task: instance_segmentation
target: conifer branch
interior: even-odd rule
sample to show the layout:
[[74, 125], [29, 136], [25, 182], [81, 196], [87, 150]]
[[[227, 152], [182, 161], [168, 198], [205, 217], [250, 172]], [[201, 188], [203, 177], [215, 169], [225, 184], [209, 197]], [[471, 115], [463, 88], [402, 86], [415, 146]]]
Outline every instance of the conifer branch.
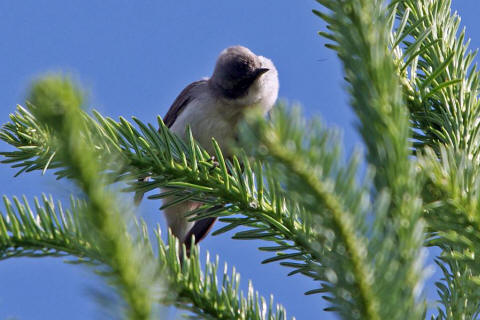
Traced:
[[143, 242], [134, 243], [128, 235], [126, 220], [129, 216], [123, 216], [119, 213], [129, 211], [120, 209], [114, 195], [104, 189], [105, 183], [100, 174], [102, 170], [94, 154], [80, 133], [85, 131], [84, 124], [81, 120], [81, 113], [80, 108], [83, 103], [83, 93], [68, 79], [57, 76], [49, 76], [34, 83], [29, 97], [32, 112], [51, 130], [56, 154], [68, 169], [72, 178], [88, 198], [85, 208], [78, 219], [82, 219], [89, 232], [84, 234], [89, 238], [91, 243], [95, 243], [103, 256], [102, 261], [108, 265], [111, 270], [111, 278], [116, 284], [116, 288], [127, 304], [127, 308], [125, 317], [129, 319], [151, 319], [154, 314], [153, 307], [155, 296], [154, 292], [160, 284], [156, 272], [151, 249], [142, 246]]
[[52, 198], [42, 197], [41, 201], [35, 199], [34, 203], [35, 213], [24, 196], [23, 201], [13, 197], [14, 206], [8, 198], [4, 196], [5, 213], [0, 216], [0, 260], [14, 257], [73, 256], [86, 262], [101, 261], [101, 255], [96, 247], [84, 237], [85, 228], [80, 219], [80, 212], [85, 208], [85, 203], [72, 199], [70, 210], [65, 211], [59, 201], [56, 207]]
[[[171, 134], [159, 118], [160, 132], [151, 126], [134, 119], [140, 130], [124, 119], [119, 122], [104, 118], [96, 112], [98, 122], [86, 115], [82, 116], [93, 127], [100, 127], [94, 131], [100, 133], [96, 138], [101, 141], [95, 145], [99, 157], [111, 158], [109, 150], [121, 150], [121, 159], [127, 161], [127, 165], [120, 166], [116, 165], [107, 169], [109, 176], [122, 177], [132, 182], [127, 191], [148, 192], [163, 187], [168, 187], [170, 196], [204, 202], [204, 206], [192, 213], [192, 219], [199, 219], [211, 216], [219, 216], [227, 224], [213, 234], [219, 234], [240, 226], [250, 228], [234, 235], [235, 239], [259, 239], [276, 242], [276, 246], [262, 247], [264, 251], [278, 252], [275, 256], [263, 262], [281, 261], [281, 264], [294, 269], [291, 274], [299, 273], [317, 280], [328, 281], [318, 262], [323, 253], [323, 248], [312, 248], [312, 242], [319, 241], [325, 237], [316, 233], [304, 219], [303, 210], [293, 202], [287, 200], [282, 189], [268, 168], [259, 162], [250, 165], [249, 159], [243, 158], [244, 172], [235, 169], [232, 163], [224, 161], [218, 147], [216, 157], [219, 163], [216, 167], [211, 161], [211, 156], [201, 149], [192, 138], [186, 142]], [[3, 153], [15, 165], [28, 167], [27, 171], [43, 168], [50, 155], [44, 155], [43, 150], [49, 150], [53, 154], [55, 149], [49, 145], [50, 140], [36, 140], [36, 135], [44, 136], [45, 133], [28, 134], [27, 143], [33, 148]], [[29, 126], [38, 126], [37, 120], [25, 109], [19, 107], [11, 123], [4, 126], [3, 137], [9, 137], [7, 141], [13, 145], [22, 137], [27, 136]], [[339, 153], [329, 151], [326, 144], [323, 154], [331, 154], [330, 158], [324, 160], [326, 166], [341, 162]], [[67, 168], [62, 167], [62, 162], [54, 157], [50, 163], [60, 170], [56, 173], [61, 177], [72, 175]], [[137, 178], [147, 175], [151, 177], [149, 182], [138, 182]], [[164, 198], [165, 193], [149, 197], [153, 199]], [[238, 213], [242, 214], [244, 218], [228, 217]], [[105, 149], [108, 141], [118, 143]], [[324, 136], [329, 144], [330, 137]]]
[[466, 152], [477, 161], [480, 149], [478, 124], [480, 113], [478, 94], [479, 75], [476, 65], [472, 65], [476, 53], [468, 50], [469, 41], [465, 41], [465, 29], [459, 33], [460, 17], [450, 9], [451, 1], [427, 0], [415, 1], [411, 0], [393, 1], [392, 6], [396, 9], [392, 13], [397, 15], [397, 20], [404, 20], [405, 28], [392, 31], [392, 38], [397, 40], [398, 46], [393, 48], [398, 65], [404, 70], [401, 74], [405, 84], [404, 89], [412, 117], [413, 127], [417, 129], [415, 136], [417, 149], [428, 146], [437, 151], [440, 145], [446, 145], [458, 151]]
[[[442, 257], [436, 261], [444, 272], [444, 282], [437, 283], [443, 308], [438, 308], [438, 319], [453, 318], [475, 319], [480, 310], [478, 288], [478, 279], [480, 272], [476, 258], [480, 252], [477, 244], [480, 236], [480, 227], [476, 195], [478, 194], [479, 134], [479, 122], [480, 110], [478, 96], [479, 73], [476, 66], [472, 64], [476, 53], [468, 50], [469, 41], [465, 41], [465, 30], [459, 31], [460, 17], [450, 9], [451, 1], [417, 1], [406, 0], [391, 2], [392, 14], [401, 23], [391, 33], [393, 55], [399, 68], [405, 95], [407, 99], [414, 130], [414, 150], [419, 157], [422, 171], [427, 178], [427, 183], [424, 191], [425, 209], [425, 217], [428, 224], [429, 244], [443, 248]], [[462, 274], [448, 270], [462, 270]]]
[[[342, 1], [318, 0], [330, 13], [313, 11], [320, 17], [327, 22], [329, 31], [320, 34], [337, 43], [331, 48], [336, 50], [343, 64], [351, 98], [351, 104], [359, 119], [359, 130], [367, 149], [367, 160], [375, 171], [374, 183], [375, 187], [374, 200], [378, 203], [385, 201], [385, 196], [389, 197], [382, 215], [377, 212], [373, 227], [375, 234], [368, 246], [374, 277], [379, 281], [373, 281], [370, 289], [375, 299], [371, 308], [379, 319], [402, 319], [407, 312], [413, 320], [423, 317], [424, 307], [419, 301], [418, 290], [423, 280], [420, 256], [423, 240], [423, 226], [420, 216], [421, 201], [420, 197], [421, 181], [415, 181], [415, 167], [410, 159], [409, 118], [402, 96], [399, 78], [395, 75], [395, 67], [388, 49], [388, 34], [391, 22], [388, 17], [383, 1]], [[397, 274], [390, 280], [382, 281], [377, 278], [391, 272]], [[397, 307], [387, 307], [392, 301], [396, 301]], [[389, 289], [395, 288], [389, 292], [387, 302], [385, 293]], [[403, 266], [404, 270], [399, 270], [398, 264]], [[389, 259], [378, 258], [383, 256]]]
[[[207, 261], [202, 272], [197, 248], [192, 248], [190, 257], [183, 257], [183, 264], [178, 257], [178, 240], [169, 234], [170, 246], [166, 246], [161, 238], [160, 228], [155, 233], [154, 241], [158, 255], [156, 259], [158, 274], [169, 287], [168, 291], [162, 286], [156, 288], [157, 294], [153, 296], [157, 303], [172, 304], [182, 309], [191, 311], [198, 316], [214, 319], [228, 319], [287, 320], [286, 311], [282, 306], [273, 304], [273, 296], [268, 303], [255, 292], [251, 284], [246, 299], [239, 289], [240, 275], [234, 270], [229, 277], [226, 265], [222, 279], [217, 279], [218, 259], [214, 263]], [[96, 269], [109, 264], [108, 259], [101, 251], [96, 242], [92, 242], [82, 218], [87, 207], [87, 202], [71, 198], [71, 208], [65, 210], [59, 201], [56, 206], [52, 198], [43, 196], [41, 201], [35, 199], [33, 208], [24, 197], [23, 201], [13, 198], [14, 206], [8, 198], [4, 197], [5, 211], [0, 217], [0, 260], [18, 257], [43, 257], [47, 256], [68, 258], [67, 262], [86, 263]], [[154, 246], [149, 238], [148, 229], [144, 223], [140, 223], [137, 241], [153, 251]], [[102, 267], [100, 275], [111, 275], [111, 271]]]

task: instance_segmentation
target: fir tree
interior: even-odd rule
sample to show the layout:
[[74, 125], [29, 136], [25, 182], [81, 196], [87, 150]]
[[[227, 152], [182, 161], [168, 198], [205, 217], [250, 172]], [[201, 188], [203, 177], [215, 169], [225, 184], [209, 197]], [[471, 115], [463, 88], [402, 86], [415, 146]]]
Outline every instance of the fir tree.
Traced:
[[[328, 46], [337, 52], [342, 63], [351, 105], [358, 118], [358, 128], [366, 148], [365, 159], [358, 152], [348, 159], [342, 153], [341, 142], [334, 131], [324, 127], [318, 119], [305, 120], [298, 109], [277, 105], [269, 120], [253, 115], [242, 125], [237, 156], [230, 161], [225, 159], [214, 140], [215, 154], [209, 154], [196, 143], [191, 134], [185, 142], [170, 133], [159, 117], [157, 124], [146, 124], [136, 119], [119, 121], [83, 111], [84, 95], [79, 86], [65, 76], [50, 75], [33, 83], [25, 107], [18, 106], [10, 121], [2, 127], [0, 138], [17, 149], [1, 153], [3, 162], [20, 169], [18, 174], [38, 170], [53, 170], [58, 177], [72, 180], [85, 194], [84, 200], [73, 197], [68, 208], [46, 196], [32, 200], [4, 197], [4, 209], [0, 217], [0, 259], [18, 257], [69, 256], [70, 260], [87, 264], [114, 287], [125, 304], [119, 316], [128, 319], [155, 319], [160, 305], [172, 304], [201, 318], [222, 319], [287, 319], [286, 310], [255, 293], [251, 284], [246, 296], [240, 292], [238, 273], [225, 271], [222, 279], [217, 278], [218, 260], [201, 264], [195, 247], [190, 256], [180, 256], [177, 240], [169, 234], [168, 245], [164, 243], [157, 227], [154, 238], [149, 235], [151, 227], [134, 217], [132, 208], [117, 200], [120, 196], [108, 186], [119, 181], [127, 185], [124, 192], [155, 192], [151, 200], [174, 195], [181, 201], [194, 199], [205, 204], [190, 214], [192, 220], [218, 216], [223, 224], [213, 235], [242, 226], [247, 229], [234, 234], [234, 239], [260, 239], [266, 243], [260, 249], [273, 254], [262, 263], [278, 263], [290, 269], [290, 275], [311, 277], [313, 289], [306, 294], [319, 294], [330, 303], [326, 310], [336, 312], [341, 319], [424, 319], [428, 308], [422, 290], [426, 274], [423, 258], [427, 247], [436, 246], [442, 250], [436, 261], [444, 276], [437, 284], [440, 301], [434, 319], [477, 319], [480, 309], [480, 199], [479, 72], [472, 64], [475, 54], [469, 50], [464, 31], [459, 32], [459, 16], [451, 13], [449, 0], [318, 0], [321, 7], [313, 12], [328, 23], [328, 29], [319, 33], [331, 41]], [[359, 178], [363, 162], [369, 168], [364, 180]], [[137, 180], [147, 175], [151, 176], [150, 182]], [[160, 186], [170, 191], [158, 194]]]

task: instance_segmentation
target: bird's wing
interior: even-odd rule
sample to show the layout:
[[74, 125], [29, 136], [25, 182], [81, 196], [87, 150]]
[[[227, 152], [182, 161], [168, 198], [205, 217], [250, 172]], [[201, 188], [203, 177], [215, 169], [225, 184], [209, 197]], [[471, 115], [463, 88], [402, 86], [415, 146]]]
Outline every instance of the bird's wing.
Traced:
[[188, 104], [188, 103], [194, 99], [193, 93], [197, 88], [206, 84], [208, 80], [200, 80], [192, 83], [185, 87], [175, 100], [172, 105], [163, 119], [165, 125], [169, 128], [172, 126], [178, 117]]
[[[173, 103], [163, 119], [165, 125], [169, 128], [172, 126], [178, 117], [185, 108], [195, 97], [193, 93], [198, 87], [206, 85], [207, 80], [199, 80], [188, 85], [178, 96]], [[197, 243], [203, 239], [208, 233], [217, 219], [218, 218], [206, 218], [201, 220], [196, 221], [193, 226], [188, 232], [184, 240], [188, 250], [188, 252], [191, 246], [191, 238], [193, 234], [195, 237], [195, 243]], [[138, 205], [143, 197], [143, 193], [135, 193], [135, 201]], [[144, 180], [143, 178], [138, 180]]]
[[[188, 104], [188, 103], [194, 99], [193, 91], [200, 86], [207, 84], [207, 80], [200, 80], [192, 83], [185, 87], [177, 97], [169, 109], [163, 120], [166, 126], [170, 128], [178, 117]], [[143, 198], [144, 194], [143, 192], [136, 192], [134, 197], [134, 201], [135, 205], [139, 205]], [[138, 181], [148, 181], [149, 177], [139, 178]]]
[[[179, 95], [174, 102], [163, 119], [165, 125], [169, 128], [172, 126], [178, 117], [185, 108], [194, 98], [193, 91], [194, 93], [195, 89], [206, 84], [208, 80], [201, 80], [192, 83], [185, 88]], [[187, 248], [187, 252], [189, 252], [191, 245], [191, 238], [193, 234], [195, 237], [195, 243], [197, 243], [203, 239], [208, 233], [217, 219], [218, 218], [206, 218], [201, 220], [196, 221], [193, 226], [188, 232], [185, 238], [185, 244]]]

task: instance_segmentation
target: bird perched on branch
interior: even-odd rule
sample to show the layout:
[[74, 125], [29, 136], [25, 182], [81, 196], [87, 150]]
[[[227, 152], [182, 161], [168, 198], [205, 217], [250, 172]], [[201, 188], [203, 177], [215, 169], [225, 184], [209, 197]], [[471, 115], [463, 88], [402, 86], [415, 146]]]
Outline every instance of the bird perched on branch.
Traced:
[[[185, 139], [187, 125], [189, 126], [196, 141], [211, 154], [215, 154], [212, 143], [212, 136], [217, 141], [222, 151], [226, 157], [231, 156], [229, 148], [230, 143], [235, 137], [237, 124], [244, 116], [246, 109], [257, 108], [265, 114], [271, 109], [277, 99], [279, 86], [277, 71], [272, 61], [262, 56], [258, 56], [244, 46], [232, 46], [222, 51], [219, 56], [212, 76], [189, 84], [178, 96], [163, 119], [165, 124], [174, 133]], [[164, 210], [168, 226], [172, 232], [189, 250], [192, 235], [194, 235], [196, 243], [205, 237], [217, 218], [207, 218], [193, 222], [188, 221], [187, 213], [200, 207], [203, 203], [192, 201], [186, 201], [169, 207]], [[164, 198], [165, 205], [176, 199], [173, 197]]]

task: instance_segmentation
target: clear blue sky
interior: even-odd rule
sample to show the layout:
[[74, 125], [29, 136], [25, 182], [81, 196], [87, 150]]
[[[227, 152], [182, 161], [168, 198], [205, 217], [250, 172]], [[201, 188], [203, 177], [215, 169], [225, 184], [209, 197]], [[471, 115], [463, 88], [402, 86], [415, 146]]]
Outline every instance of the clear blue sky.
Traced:
[[[325, 27], [310, 11], [318, 5], [312, 0], [258, 0], [230, 1], [220, 0], [198, 1], [109, 0], [97, 1], [24, 0], [0, 2], [1, 67], [0, 76], [0, 122], [5, 123], [17, 103], [23, 103], [27, 85], [33, 77], [49, 71], [65, 70], [75, 75], [89, 88], [91, 105], [107, 116], [136, 116], [147, 122], [154, 122], [157, 115], [163, 115], [182, 88], [192, 81], [210, 75], [218, 53], [227, 46], [241, 44], [273, 60], [279, 70], [281, 99], [303, 104], [305, 116], [319, 115], [329, 125], [343, 129], [346, 149], [350, 150], [361, 143], [354, 127], [355, 119], [347, 103], [340, 66], [335, 55], [324, 47], [325, 40], [315, 34]], [[66, 265], [59, 258], [29, 259], [25, 258], [0, 262], [0, 320], [12, 316], [22, 319], [95, 319], [99, 310], [92, 297], [92, 291], [102, 287], [102, 282], [85, 267]], [[202, 251], [209, 250], [213, 255], [217, 254], [241, 273], [243, 289], [250, 278], [262, 295], [274, 294], [275, 300], [285, 306], [289, 314], [301, 319], [335, 319], [332, 314], [321, 314], [326, 305], [319, 295], [306, 297], [302, 294], [316, 285], [302, 276], [285, 277], [289, 270], [274, 264], [260, 266], [260, 261], [268, 256], [255, 249], [262, 243], [233, 241], [230, 234], [207, 238], [202, 244]], [[37, 196], [46, 191], [65, 201], [74, 189], [67, 183], [57, 183], [51, 175], [41, 176], [38, 171], [13, 179], [14, 170], [4, 165], [0, 167], [0, 194]], [[454, 0], [454, 7], [461, 15], [473, 48], [480, 47], [480, 2], [472, 0]], [[144, 201], [138, 213], [152, 225], [159, 221], [164, 226], [158, 202]], [[428, 296], [434, 299], [433, 279], [438, 276], [438, 271], [427, 284]], [[169, 318], [179, 317], [171, 309]], [[0, 151], [8, 147], [0, 142]]]

